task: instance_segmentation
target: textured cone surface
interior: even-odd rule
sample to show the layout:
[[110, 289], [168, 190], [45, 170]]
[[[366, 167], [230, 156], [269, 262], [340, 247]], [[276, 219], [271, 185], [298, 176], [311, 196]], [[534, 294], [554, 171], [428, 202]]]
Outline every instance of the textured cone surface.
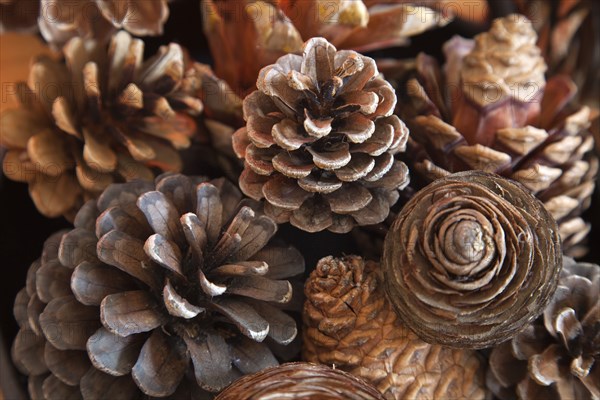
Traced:
[[277, 225], [259, 212], [255, 203], [243, 198], [234, 185], [222, 179], [212, 181], [175, 174], [164, 174], [154, 182], [139, 181], [110, 185], [97, 200], [89, 200], [76, 215], [73, 231], [59, 233], [48, 240], [41, 259], [30, 267], [27, 285], [17, 296], [14, 313], [21, 330], [13, 346], [14, 363], [29, 376], [29, 389], [33, 399], [96, 398], [103, 397], [131, 399], [145, 396], [183, 398], [194, 393], [202, 398], [222, 389], [240, 376], [279, 364], [275, 356], [285, 360], [294, 356], [298, 345], [286, 346], [297, 338], [296, 323], [286, 310], [300, 310], [300, 300], [292, 295], [291, 283], [285, 278], [302, 274], [305, 262], [299, 252], [292, 247], [269, 244]]
[[456, 347], [483, 348], [506, 341], [541, 314], [556, 289], [559, 274], [562, 266], [560, 242], [556, 222], [540, 202], [518, 183], [492, 174], [476, 171], [467, 171], [436, 180], [417, 193], [401, 211], [386, 236], [382, 264], [387, 295], [402, 320], [424, 340]]
[[477, 354], [471, 350], [455, 349], [425, 343], [402, 324], [384, 294], [379, 265], [356, 256], [349, 256], [339, 259], [328, 257], [321, 260], [305, 285], [306, 300], [303, 314], [304, 328], [303, 358], [308, 361], [331, 365], [360, 377], [371, 383], [388, 399], [484, 399], [483, 369]]
[[540, 50], [536, 45], [537, 36], [529, 21], [523, 16], [514, 15], [493, 21], [490, 31], [479, 35], [473, 40], [453, 38], [444, 45], [446, 63], [442, 71], [432, 57], [420, 54], [412, 67], [404, 65], [408, 71], [402, 74], [398, 113], [407, 123], [411, 131], [409, 146], [415, 178], [423, 184], [450, 173], [468, 170], [480, 170], [496, 173], [520, 182], [540, 199], [558, 222], [563, 245], [569, 255], [580, 256], [586, 251], [580, 244], [591, 228], [580, 216], [590, 205], [599, 160], [592, 153], [594, 142], [589, 130], [591, 115], [589, 107], [577, 107], [571, 101], [578, 89], [567, 75], [553, 75], [546, 81], [543, 75], [547, 68]]
[[[292, 295], [292, 284], [286, 279], [303, 273], [305, 263], [299, 252], [291, 247], [269, 244], [278, 227], [271, 219], [263, 215], [255, 202], [244, 199], [235, 186], [224, 179], [208, 181], [176, 174], [165, 174], [158, 177], [155, 183], [139, 182], [111, 185], [99, 199], [96, 228], [98, 257], [110, 273], [122, 277], [122, 284], [108, 291], [85, 283], [97, 277], [90, 266], [81, 267], [81, 283], [75, 291], [78, 298], [100, 305], [100, 318], [103, 325], [88, 344], [88, 353], [96, 368], [117, 375], [130, 375], [140, 390], [150, 396], [163, 397], [177, 394], [191, 384], [196, 391], [218, 392], [240, 376], [279, 364], [274, 355], [287, 359], [295, 346], [285, 347], [297, 337], [296, 321], [286, 312], [301, 306]], [[116, 347], [109, 355], [105, 349]]]
[[199, 84], [195, 69], [185, 63], [182, 48], [176, 43], [161, 47], [155, 56], [143, 62], [144, 43], [139, 39], [132, 38], [125, 30], [114, 34], [109, 45], [88, 39], [74, 38], [64, 46], [65, 62], [57, 61], [47, 58], [39, 58], [32, 63], [27, 84], [17, 83], [17, 94], [22, 108], [6, 111], [0, 118], [2, 133], [2, 145], [9, 149], [3, 164], [3, 172], [12, 180], [28, 182], [31, 196], [40, 212], [49, 217], [65, 215], [71, 218], [86, 200], [96, 197], [111, 183], [139, 179], [152, 180], [156, 171], [179, 171], [183, 164], [177, 151], [189, 147], [192, 137], [196, 132], [196, 123], [192, 117], [202, 112], [203, 104], [196, 96]]
[[289, 221], [293, 225], [309, 232], [328, 230], [340, 233], [348, 232], [355, 225], [375, 224], [383, 221], [398, 198], [398, 190], [408, 185], [408, 170], [403, 163], [394, 159], [394, 154], [404, 150], [409, 132], [403, 122], [392, 114], [396, 101], [394, 92], [390, 85], [379, 76], [374, 61], [353, 51], [339, 51], [323, 38], [312, 38], [304, 44], [302, 55], [289, 54], [279, 59], [276, 64], [263, 68], [257, 82], [258, 89], [244, 99], [244, 115], [247, 125], [234, 134], [233, 145], [237, 155], [245, 160], [245, 168], [239, 182], [243, 193], [256, 200], [265, 199], [265, 212], [280, 223]]
[[596, 399], [600, 397], [600, 266], [594, 264], [578, 263], [566, 256], [558, 287], [551, 301], [540, 317], [510, 341], [502, 344], [492, 350], [486, 382], [489, 389], [497, 397], [503, 400], [517, 397], [524, 400], [543, 399], [555, 400], [574, 399]]
[[352, 375], [338, 369], [333, 369], [323, 365], [296, 362], [285, 364], [262, 371], [252, 375], [248, 375], [238, 380], [216, 397], [217, 400], [243, 400], [269, 398], [325, 400], [383, 400], [381, 394], [373, 387]]

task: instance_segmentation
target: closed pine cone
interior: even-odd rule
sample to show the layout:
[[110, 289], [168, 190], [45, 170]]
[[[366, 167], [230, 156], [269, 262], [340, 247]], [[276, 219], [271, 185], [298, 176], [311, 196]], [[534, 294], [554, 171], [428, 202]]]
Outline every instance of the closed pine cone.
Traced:
[[442, 72], [433, 58], [422, 54], [417, 59], [413, 74], [406, 79], [398, 109], [400, 114], [411, 129], [410, 153], [413, 157], [415, 174], [427, 183], [449, 173], [467, 170], [480, 170], [496, 173], [520, 182], [540, 199], [558, 222], [564, 247], [572, 255], [581, 255], [585, 250], [577, 245], [589, 234], [590, 226], [579, 216], [589, 207], [599, 160], [592, 154], [594, 141], [588, 129], [590, 125], [590, 108], [576, 107], [569, 102], [578, 90], [569, 77], [561, 75], [553, 76], [546, 82], [544, 75], [547, 67], [536, 44], [537, 37], [529, 21], [523, 16], [513, 15], [505, 18], [495, 20], [490, 31], [477, 36], [474, 41], [454, 37], [445, 45], [446, 63]]
[[305, 43], [302, 55], [290, 54], [280, 58], [277, 63], [262, 69], [257, 82], [258, 89], [244, 99], [244, 117], [248, 125], [235, 133], [233, 143], [237, 155], [245, 160], [246, 165], [239, 182], [243, 192], [255, 200], [265, 199], [265, 212], [279, 223], [288, 222], [301, 229], [311, 232], [326, 230], [341, 233], [349, 232], [355, 225], [374, 224], [383, 221], [398, 198], [398, 191], [408, 184], [408, 169], [403, 163], [394, 159], [394, 154], [404, 150], [408, 132], [401, 120], [392, 114], [397, 100], [391, 85], [379, 77], [374, 60], [352, 51], [338, 51], [323, 38], [313, 38]]
[[31, 68], [28, 83], [18, 85], [18, 95], [23, 107], [3, 112], [0, 122], [2, 130], [2, 145], [9, 149], [3, 164], [4, 173], [11, 179], [29, 183], [30, 194], [40, 212], [50, 218], [65, 214], [72, 217], [85, 200], [96, 197], [111, 183], [139, 179], [152, 180], [155, 170], [178, 171], [183, 167], [177, 150], [190, 146], [190, 138], [196, 133], [196, 124], [192, 117], [202, 111], [202, 102], [195, 97], [198, 84], [195, 69], [184, 64], [183, 52], [179, 45], [171, 44], [161, 48], [155, 56], [142, 63], [144, 43], [122, 31], [114, 35], [108, 48], [94, 41], [77, 38], [71, 40], [64, 48], [65, 63], [43, 58], [36, 60]]
[[[42, 351], [45, 338], [60, 350], [82, 350], [86, 360], [85, 369], [79, 364], [66, 363], [60, 366], [73, 377], [64, 382], [74, 394], [101, 393], [109, 388], [126, 399], [148, 396], [182, 398], [221, 390], [239, 376], [279, 364], [274, 354], [284, 359], [290, 357], [287, 344], [293, 341], [297, 332], [295, 321], [284, 310], [301, 308], [298, 298], [292, 298], [291, 283], [284, 278], [302, 273], [304, 266], [303, 258], [294, 248], [267, 244], [275, 232], [277, 224], [254, 209], [255, 203], [246, 201], [232, 184], [222, 179], [208, 181], [176, 174], [166, 174], [157, 178], [156, 183], [141, 181], [110, 185], [98, 200], [87, 202], [76, 216], [74, 229], [63, 236], [51, 277], [46, 269], [38, 270], [36, 283], [54, 296], [47, 306], [25, 307], [34, 293], [28, 290], [17, 297], [15, 313], [25, 335], [35, 328], [25, 324], [29, 312], [43, 312], [39, 319], [43, 336], [37, 335]], [[13, 352], [15, 360], [30, 376], [30, 384], [37, 385], [48, 376], [45, 369], [32, 370], [31, 364], [39, 355], [29, 342], [18, 337]], [[45, 395], [49, 399], [67, 399], [59, 392], [56, 397]], [[70, 331], [74, 325], [76, 335], [56, 334]], [[93, 376], [87, 381], [80, 377], [88, 373]], [[62, 375], [52, 372], [56, 377], [63, 382]]]
[[493, 349], [490, 357], [487, 378], [488, 388], [500, 399], [511, 399], [517, 397], [523, 400], [543, 399], [548, 400], [562, 400], [569, 399], [588, 400], [600, 398], [600, 266], [593, 264], [577, 263], [572, 259], [566, 258], [558, 288], [552, 300], [540, 318], [511, 340]]
[[384, 294], [378, 264], [355, 256], [340, 258], [326, 257], [320, 261], [305, 285], [306, 299], [303, 316], [305, 328], [304, 333], [303, 356], [305, 360], [330, 365], [356, 375], [373, 384], [389, 399], [484, 399], [483, 366], [474, 351], [448, 348], [437, 345], [431, 345], [421, 340], [400, 322]]

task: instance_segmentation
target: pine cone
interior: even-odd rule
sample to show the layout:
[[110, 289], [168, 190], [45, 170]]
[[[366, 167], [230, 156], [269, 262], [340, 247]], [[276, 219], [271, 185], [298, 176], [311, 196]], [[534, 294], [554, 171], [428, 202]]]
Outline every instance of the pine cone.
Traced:
[[[134, 399], [141, 395], [131, 378], [107, 375], [93, 367], [86, 352], [86, 344], [91, 335], [101, 326], [98, 307], [79, 303], [73, 293], [71, 286], [74, 262], [95, 266], [97, 272], [104, 272], [102, 265], [92, 264], [96, 250], [88, 235], [94, 236], [91, 231], [85, 231], [81, 226], [94, 226], [94, 215], [80, 214], [77, 223], [79, 227], [74, 230], [57, 232], [45, 242], [42, 256], [30, 266], [27, 276], [27, 285], [15, 297], [14, 314], [20, 328], [12, 346], [12, 354], [15, 364], [22, 373], [28, 376], [28, 389], [31, 400], [57, 400], [89, 398]], [[108, 273], [106, 283], [116, 276]], [[117, 280], [110, 283], [117, 285], [123, 281]]]
[[583, 400], [600, 398], [600, 266], [594, 264], [576, 263], [573, 259], [565, 258], [563, 270], [556, 293], [540, 318], [511, 340], [493, 349], [489, 361], [490, 367], [487, 377], [488, 388], [500, 399], [511, 399], [517, 397], [524, 400], [543, 399], [578, 399]]
[[[39, 320], [43, 337], [37, 330], [33, 347], [27, 336], [16, 340], [13, 351], [16, 363], [31, 376], [30, 385], [39, 385], [46, 375], [46, 368], [36, 367], [46, 340], [60, 350], [86, 350], [93, 367], [81, 371], [78, 364], [64, 363], [71, 380], [66, 381], [58, 372], [51, 371], [75, 392], [79, 384], [82, 396], [112, 387], [108, 377], [116, 382], [114, 391], [129, 400], [143, 394], [157, 397], [174, 396], [179, 399], [186, 392], [219, 391], [242, 374], [255, 372], [278, 363], [273, 353], [283, 358], [289, 357], [284, 346], [294, 340], [297, 332], [295, 321], [283, 310], [301, 307], [298, 299], [292, 299], [291, 282], [282, 279], [304, 272], [303, 257], [293, 248], [267, 244], [275, 232], [276, 224], [253, 208], [256, 204], [246, 201], [232, 184], [222, 179], [208, 182], [175, 174], [166, 174], [157, 178], [156, 183], [140, 181], [109, 186], [98, 200], [87, 202], [77, 215], [74, 230], [63, 236], [59, 251], [48, 245], [41, 264], [57, 259], [51, 269], [32, 267], [30, 275], [37, 274], [38, 295], [48, 306], [30, 299], [34, 291], [29, 289], [16, 299], [15, 314], [25, 336], [36, 328], [33, 321], [26, 325], [28, 312], [43, 313]], [[88, 381], [78, 379], [89, 372], [91, 376]], [[58, 255], [53, 258], [46, 254], [52, 249]]]
[[506, 341], [540, 315], [555, 291], [561, 266], [560, 243], [556, 223], [540, 202], [519, 184], [492, 174], [476, 171], [468, 171], [441, 178], [418, 192], [401, 211], [386, 237], [382, 262], [388, 297], [402, 320], [423, 339], [430, 343], [438, 343], [455, 347], [484, 348]]
[[265, 212], [279, 223], [288, 222], [305, 231], [314, 232], [326, 229], [343, 234], [356, 225], [374, 224], [384, 220], [398, 197], [398, 191], [408, 184], [408, 170], [403, 163], [394, 159], [394, 154], [404, 149], [408, 133], [404, 124], [392, 114], [396, 101], [394, 91], [388, 83], [379, 77], [373, 60], [352, 51], [338, 51], [323, 38], [314, 38], [305, 43], [303, 56], [290, 54], [280, 58], [276, 64], [263, 68], [257, 82], [258, 90], [244, 99], [244, 116], [248, 125], [234, 133], [233, 144], [238, 157], [245, 159], [246, 166], [240, 178], [240, 187], [245, 194], [256, 200], [265, 199]]
[[354, 376], [337, 369], [333, 369], [322, 365], [296, 362], [273, 367], [255, 374], [246, 376], [238, 380], [217, 396], [216, 400], [244, 400], [268, 398], [273, 399], [309, 399], [317, 400], [321, 399], [336, 400], [384, 400], [377, 390]]
[[516, 0], [519, 11], [531, 18], [533, 25], [539, 36], [538, 43], [548, 64], [551, 75], [562, 73], [572, 76], [582, 92], [577, 95], [584, 102], [595, 107], [599, 106], [598, 93], [600, 89], [600, 74], [598, 73], [600, 66], [600, 5], [594, 0], [560, 0], [553, 3], [537, 0]]
[[564, 248], [572, 254], [582, 255], [584, 250], [577, 247], [591, 229], [580, 216], [590, 203], [599, 162], [591, 152], [594, 145], [589, 130], [590, 109], [586, 107], [578, 108], [569, 103], [577, 89], [568, 77], [560, 75], [544, 80], [546, 66], [536, 44], [536, 36], [530, 22], [521, 16], [514, 15], [501, 19], [495, 20], [490, 31], [477, 36], [474, 41], [456, 38], [444, 45], [447, 58], [443, 76], [433, 58], [423, 55], [418, 56], [413, 78], [409, 77], [401, 92], [403, 96], [398, 107], [401, 116], [407, 123], [411, 131], [408, 153], [414, 156], [416, 176], [428, 182], [451, 173], [471, 169], [497, 173], [520, 182], [540, 199], [558, 222]]
[[4, 173], [11, 179], [29, 183], [31, 196], [40, 212], [50, 218], [66, 214], [72, 216], [85, 200], [95, 197], [111, 183], [140, 179], [151, 180], [154, 174], [153, 170], [178, 171], [183, 167], [177, 150], [190, 146], [190, 138], [196, 133], [196, 124], [192, 117], [202, 111], [202, 103], [196, 96], [198, 81], [194, 68], [185, 66], [182, 49], [176, 44], [162, 47], [154, 57], [142, 63], [143, 42], [122, 31], [114, 35], [108, 48], [89, 40], [73, 39], [64, 48], [66, 64], [41, 57], [32, 66], [27, 87], [23, 82], [18, 89], [22, 108], [6, 111], [0, 120], [2, 131], [2, 144], [9, 149], [3, 164]]
[[305, 291], [307, 299], [304, 306], [304, 344], [303, 355], [305, 360], [331, 365], [360, 377], [376, 386], [387, 399], [484, 399], [483, 369], [475, 351], [449, 348], [425, 343], [401, 323], [383, 292], [379, 265], [356, 256], [348, 256], [340, 259], [328, 257], [321, 260], [306, 282]]

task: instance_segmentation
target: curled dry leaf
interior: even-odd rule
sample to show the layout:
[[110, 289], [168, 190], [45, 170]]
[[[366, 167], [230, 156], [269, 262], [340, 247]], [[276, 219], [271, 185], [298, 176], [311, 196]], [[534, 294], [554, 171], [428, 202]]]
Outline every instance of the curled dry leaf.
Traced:
[[401, 319], [425, 341], [457, 347], [482, 348], [503, 342], [513, 336], [541, 314], [555, 292], [562, 263], [562, 255], [556, 222], [542, 204], [519, 184], [492, 174], [475, 171], [467, 171], [436, 180], [417, 193], [398, 215], [386, 237], [382, 264], [385, 277], [385, 287], [387, 295]]

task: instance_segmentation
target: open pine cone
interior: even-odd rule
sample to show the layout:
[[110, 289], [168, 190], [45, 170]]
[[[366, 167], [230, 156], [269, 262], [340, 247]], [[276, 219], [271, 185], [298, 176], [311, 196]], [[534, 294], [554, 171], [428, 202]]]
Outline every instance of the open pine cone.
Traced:
[[233, 144], [237, 155], [245, 160], [246, 165], [239, 182], [242, 191], [251, 198], [258, 200], [265, 198], [265, 212], [279, 223], [288, 222], [304, 231], [314, 232], [326, 229], [341, 233], [349, 232], [354, 225], [374, 224], [383, 221], [398, 198], [398, 191], [408, 184], [408, 169], [403, 163], [394, 159], [394, 154], [404, 149], [408, 134], [406, 127], [398, 117], [392, 115], [396, 101], [394, 92], [390, 85], [379, 76], [374, 61], [353, 51], [338, 51], [323, 38], [313, 38], [305, 43], [302, 55], [289, 54], [280, 58], [277, 63], [262, 69], [257, 82], [258, 89], [244, 99], [244, 117], [248, 125], [234, 133]]
[[377, 263], [364, 260], [357, 256], [348, 256], [338, 259], [328, 257], [321, 259], [305, 284], [306, 300], [303, 313], [304, 327], [303, 358], [308, 361], [331, 365], [365, 379], [379, 389], [386, 399], [484, 399], [483, 366], [475, 351], [449, 348], [424, 342], [402, 324], [384, 293], [380, 267]]
[[548, 400], [562, 400], [569, 399], [588, 400], [600, 398], [600, 265], [577, 263], [572, 259], [566, 258], [556, 293], [540, 318], [511, 340], [493, 349], [489, 362], [490, 366], [487, 377], [488, 388], [501, 400], [512, 399], [516, 396], [523, 400], [543, 399]]
[[557, 225], [552, 217], [540, 202], [518, 183], [495, 175], [478, 171], [466, 171], [438, 179], [417, 193], [402, 209], [386, 236], [382, 264], [387, 295], [402, 320], [423, 340], [455, 347], [484, 348], [508, 340], [541, 314], [555, 290], [562, 265]]
[[252, 375], [248, 375], [238, 380], [217, 396], [216, 400], [286, 399], [307, 400], [383, 400], [382, 396], [376, 389], [354, 376], [338, 369], [333, 369], [323, 365], [298, 362], [293, 362], [270, 368]]
[[[36, 279], [53, 290], [61, 289], [40, 317], [40, 323], [46, 339], [62, 350], [86, 350], [96, 375], [110, 377], [128, 400], [140, 391], [153, 397], [180, 396], [189, 389], [198, 393], [219, 391], [243, 374], [255, 372], [278, 363], [273, 352], [287, 359], [286, 346], [296, 337], [296, 322], [283, 310], [301, 306], [296, 299], [292, 301], [292, 286], [285, 278], [302, 273], [304, 266], [303, 257], [293, 248], [267, 244], [276, 230], [276, 223], [256, 210], [254, 203], [246, 201], [232, 184], [222, 179], [209, 182], [176, 174], [166, 174], [157, 178], [156, 183], [140, 181], [111, 185], [97, 201], [88, 201], [75, 218], [75, 229], [63, 237], [58, 256], [62, 270], [41, 281], [39, 271]], [[18, 365], [30, 359], [29, 346], [16, 342], [14, 354]], [[65, 385], [80, 386], [83, 397], [91, 384], [110, 387], [110, 383], [86, 382], [74, 378]], [[23, 304], [28, 299], [22, 293], [15, 307], [17, 319], [23, 322]], [[82, 377], [79, 364], [64, 364], [71, 376]], [[75, 339], [65, 334], [72, 326], [78, 327]], [[28, 374], [37, 376], [46, 372], [33, 371]]]
[[192, 117], [202, 111], [202, 102], [195, 96], [199, 85], [194, 68], [185, 64], [182, 50], [177, 43], [162, 47], [154, 57], [142, 62], [144, 45], [141, 40], [132, 38], [127, 32], [122, 31], [114, 35], [108, 48], [94, 41], [77, 38], [71, 40], [64, 48], [65, 63], [43, 58], [37, 59], [31, 67], [28, 84], [22, 83], [17, 87], [21, 108], [6, 111], [1, 117], [2, 145], [9, 149], [3, 164], [4, 173], [11, 179], [29, 183], [30, 193], [39, 211], [50, 218], [66, 214], [72, 217], [85, 200], [96, 197], [111, 183], [140, 179], [151, 180], [154, 176], [154, 170], [178, 171], [183, 167], [177, 150], [190, 146], [190, 138], [196, 133], [196, 123]]
[[579, 216], [589, 207], [599, 163], [592, 153], [593, 139], [589, 131], [590, 108], [576, 107], [570, 103], [577, 90], [570, 78], [562, 75], [553, 76], [546, 82], [544, 75], [546, 65], [536, 44], [537, 37], [530, 23], [525, 17], [514, 15], [505, 18], [495, 20], [490, 31], [477, 36], [474, 41], [455, 38], [445, 44], [446, 64], [442, 72], [433, 58], [422, 54], [416, 60], [415, 67], [402, 85], [398, 111], [411, 130], [408, 152], [414, 160], [415, 180], [423, 179], [426, 183], [451, 173], [466, 170], [480, 170], [496, 173], [520, 182], [540, 199], [558, 222], [564, 248], [573, 255], [583, 255], [584, 249], [576, 247], [586, 236], [591, 227]]

